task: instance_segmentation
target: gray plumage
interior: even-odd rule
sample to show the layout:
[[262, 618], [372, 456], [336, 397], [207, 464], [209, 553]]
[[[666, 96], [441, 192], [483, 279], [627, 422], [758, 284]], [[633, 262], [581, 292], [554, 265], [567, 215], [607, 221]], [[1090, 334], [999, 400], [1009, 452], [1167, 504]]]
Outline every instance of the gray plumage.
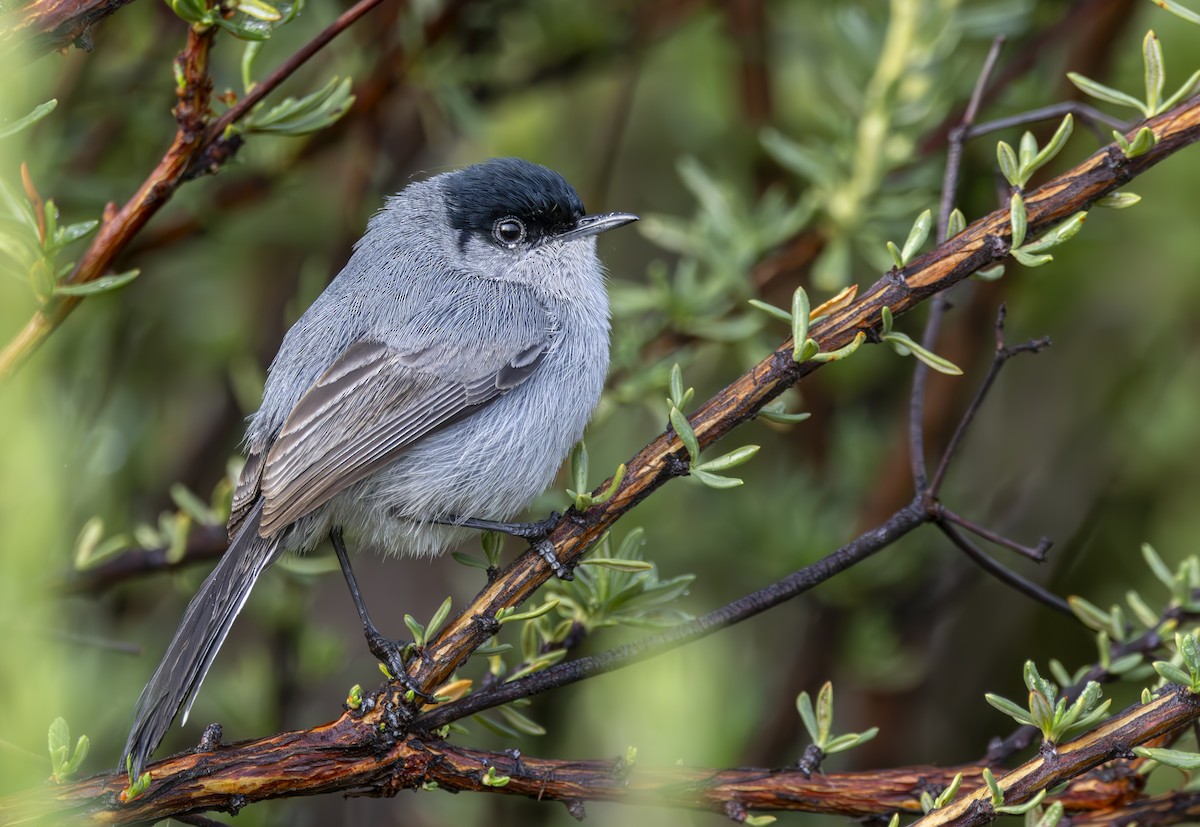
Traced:
[[250, 422], [246, 442], [248, 458], [234, 496], [229, 550], [193, 598], [162, 662], [139, 698], [126, 750], [136, 777], [185, 703], [189, 709], [205, 673], [257, 578], [284, 551], [307, 551], [339, 525], [356, 544], [395, 554], [439, 554], [465, 530], [432, 522], [450, 517], [508, 521], [548, 486], [572, 445], [579, 439], [600, 396], [608, 364], [608, 306], [594, 235], [635, 219], [625, 213], [586, 217], [576, 192], [555, 172], [519, 159], [497, 159], [410, 185], [373, 217], [347, 265], [286, 335], [269, 372], [262, 405]]

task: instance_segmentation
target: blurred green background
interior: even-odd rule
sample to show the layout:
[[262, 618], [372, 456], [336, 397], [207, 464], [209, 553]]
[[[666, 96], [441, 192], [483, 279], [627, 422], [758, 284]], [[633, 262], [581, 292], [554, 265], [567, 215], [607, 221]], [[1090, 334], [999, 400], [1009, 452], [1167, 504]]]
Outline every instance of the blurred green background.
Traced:
[[[308, 94], [334, 75], [352, 77], [359, 103], [336, 125], [303, 139], [253, 135], [221, 173], [186, 184], [122, 254], [115, 270], [142, 270], [129, 286], [85, 301], [0, 394], [0, 793], [27, 788], [46, 779], [45, 730], [56, 715], [92, 740], [85, 773], [115, 766], [134, 702], [207, 565], [81, 589], [73, 561], [83, 526], [99, 516], [103, 535], [151, 545], [176, 483], [207, 500], [223, 479], [282, 333], [345, 261], [368, 216], [411, 179], [492, 156], [516, 154], [561, 170], [593, 211], [621, 209], [645, 216], [638, 228], [601, 239], [614, 297], [614, 361], [609, 393], [587, 437], [595, 484], [665, 428], [667, 372], [676, 363], [702, 400], [747, 369], [786, 337], [786, 328], [746, 307], [753, 296], [784, 306], [800, 283], [818, 300], [846, 282], [871, 283], [889, 266], [884, 241], [902, 242], [916, 214], [937, 204], [948, 128], [961, 112], [994, 35], [1008, 36], [981, 121], [1076, 97], [1067, 69], [1140, 95], [1142, 34], [1153, 26], [1165, 49], [1169, 90], [1196, 69], [1200, 31], [1144, 2], [733, 0], [729, 2], [423, 2], [377, 8], [268, 99]], [[1149, 580], [1137, 547], [1150, 541], [1171, 564], [1190, 552], [1200, 523], [1200, 340], [1191, 319], [1200, 291], [1196, 246], [1200, 151], [1186, 150], [1130, 185], [1144, 200], [1129, 211], [1094, 210], [1083, 232], [1035, 271], [1012, 264], [1003, 280], [958, 288], [938, 351], [962, 366], [965, 377], [931, 379], [928, 445], [942, 445], [988, 365], [996, 307], [1007, 301], [1011, 342], [1049, 334], [1055, 346], [1006, 368], [952, 469], [943, 499], [952, 509], [1031, 546], [1045, 534], [1056, 546], [1040, 568], [997, 549], [997, 557], [1060, 594], [1081, 594], [1104, 607]], [[876, 741], [826, 762], [826, 770], [972, 761], [1011, 727], [981, 699], [986, 690], [1022, 698], [1021, 662], [1059, 657], [1071, 670], [1095, 659], [1092, 633], [985, 577], [930, 527], [792, 603], [652, 662], [536, 699], [525, 711], [550, 733], [514, 742], [471, 724], [463, 743], [551, 758], [613, 758], [635, 745], [642, 765], [779, 766], [795, 762], [805, 744], [793, 699], [834, 680], [838, 731], [882, 727]], [[765, 449], [736, 472], [747, 484], [721, 492], [682, 479], [667, 486], [621, 521], [615, 539], [640, 525], [659, 576], [697, 575], [677, 608], [700, 614], [802, 567], [876, 524], [912, 496], [904, 434], [913, 363], [877, 347], [821, 371], [787, 401], [813, 418], [789, 429], [752, 422], [711, 452], [756, 443]], [[20, 194], [20, 162], [68, 223], [99, 217], [107, 201], [124, 202], [154, 166], [174, 134], [172, 63], [186, 28], [164, 3], [140, 0], [97, 26], [94, 47], [0, 66], [0, 124], [56, 97], [53, 114], [0, 145], [0, 178]], [[193, 746], [206, 722], [220, 720], [230, 741], [333, 719], [350, 685], [379, 680], [340, 575], [283, 566], [264, 577], [210, 674], [187, 727], [175, 729], [160, 754]], [[256, 804], [237, 824], [573, 824], [562, 805], [430, 792], [389, 800], [328, 798]], [[403, 613], [427, 619], [448, 594], [460, 608], [481, 585], [480, 572], [450, 560], [398, 561], [362, 554], [356, 566], [381, 629], [401, 635]], [[995, 136], [968, 144], [959, 202], [969, 221], [996, 208], [1004, 196], [995, 168]], [[264, 47], [259, 78], [335, 18], [343, 4], [313, 3]], [[0, 339], [9, 340], [38, 305], [25, 274], [0, 257]], [[592, 824], [725, 824], [719, 815], [588, 804]], [[242, 43], [221, 33], [213, 54], [216, 91], [241, 90]], [[1050, 172], [1074, 165], [1101, 145], [1080, 122]], [[639, 628], [597, 630], [581, 651], [596, 652], [644, 633]], [[565, 507], [566, 475], [533, 512]], [[817, 163], [805, 176], [783, 163], [789, 147]], [[221, 530], [195, 529], [192, 545], [212, 547]], [[920, 318], [904, 318], [897, 325], [919, 338]], [[1117, 688], [1116, 709], [1136, 696]], [[1034, 128], [1044, 142], [1057, 123]], [[780, 813], [781, 824], [814, 817]]]

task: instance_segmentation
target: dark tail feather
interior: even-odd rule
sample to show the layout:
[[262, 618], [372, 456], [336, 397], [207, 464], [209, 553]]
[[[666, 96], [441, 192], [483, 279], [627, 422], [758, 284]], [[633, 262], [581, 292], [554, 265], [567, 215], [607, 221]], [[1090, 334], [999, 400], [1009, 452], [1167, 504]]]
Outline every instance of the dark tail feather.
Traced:
[[184, 708], [184, 722], [211, 663], [258, 578], [279, 556], [278, 541], [257, 536], [263, 507], [261, 498], [249, 514], [226, 552], [190, 602], [177, 631], [158, 667], [138, 699], [131, 731], [124, 752], [131, 760], [131, 777], [136, 778], [167, 732], [180, 709]]

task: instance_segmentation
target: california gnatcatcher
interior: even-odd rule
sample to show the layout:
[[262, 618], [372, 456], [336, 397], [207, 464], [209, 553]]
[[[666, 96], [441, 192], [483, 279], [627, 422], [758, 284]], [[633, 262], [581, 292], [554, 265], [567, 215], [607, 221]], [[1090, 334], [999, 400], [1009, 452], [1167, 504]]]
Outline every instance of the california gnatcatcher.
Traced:
[[[305, 552], [330, 535], [345, 571], [371, 647], [395, 675], [404, 675], [400, 647], [375, 631], [358, 596], [341, 537], [342, 529], [359, 544], [393, 554], [434, 555], [458, 540], [465, 526], [504, 529], [537, 541], [539, 524], [505, 524], [548, 486], [572, 445], [579, 440], [601, 394], [609, 359], [609, 310], [594, 236], [637, 219], [626, 212], [586, 216], [578, 194], [558, 173], [524, 160], [504, 157], [411, 184], [374, 216], [346, 266], [287, 333], [268, 373], [262, 406], [251, 419], [246, 440], [248, 457], [233, 498], [229, 548], [189, 604], [168, 650], [138, 700], [124, 755], [135, 779], [185, 703], [184, 719], [215, 656], [259, 576], [285, 551]], [[561, 576], [567, 574], [550, 551], [546, 558]]]

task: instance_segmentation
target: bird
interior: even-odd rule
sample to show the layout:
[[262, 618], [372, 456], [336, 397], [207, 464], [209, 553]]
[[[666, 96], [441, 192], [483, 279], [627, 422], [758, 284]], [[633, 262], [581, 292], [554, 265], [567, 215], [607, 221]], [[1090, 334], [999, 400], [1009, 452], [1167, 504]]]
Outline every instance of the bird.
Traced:
[[497, 158], [409, 183], [373, 216], [347, 263], [286, 334], [267, 374], [261, 407], [250, 419], [244, 444], [246, 459], [232, 498], [228, 549], [193, 597], [165, 654], [137, 701], [122, 760], [132, 779], [139, 776], [181, 709], [184, 720], [218, 651], [259, 577], [285, 552], [302, 553], [331, 538], [372, 650], [395, 675], [403, 675], [404, 648], [380, 634], [370, 620], [349, 564], [344, 537], [388, 555], [431, 556], [460, 541], [469, 529], [491, 528], [522, 536], [538, 547], [559, 576], [569, 576], [545, 541], [547, 522], [507, 523], [547, 488], [590, 419], [602, 392], [609, 361], [610, 317], [603, 269], [596, 252], [596, 235], [638, 220], [630, 213], [587, 214], [578, 193], [559, 173], [522, 158]]

